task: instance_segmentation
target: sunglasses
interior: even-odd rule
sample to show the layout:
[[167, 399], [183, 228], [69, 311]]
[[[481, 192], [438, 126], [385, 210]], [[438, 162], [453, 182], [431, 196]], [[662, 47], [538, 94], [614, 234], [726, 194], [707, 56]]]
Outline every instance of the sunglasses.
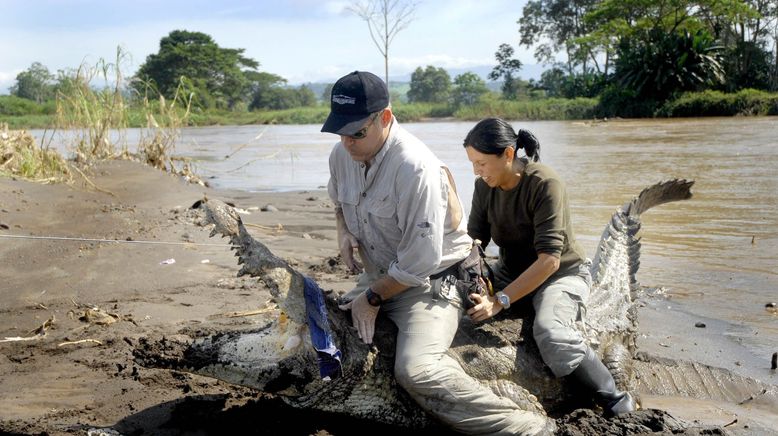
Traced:
[[375, 121], [375, 119], [383, 112], [378, 112], [371, 116], [369, 121], [364, 127], [353, 134], [347, 136], [353, 139], [362, 139], [367, 136], [367, 132], [372, 125]]

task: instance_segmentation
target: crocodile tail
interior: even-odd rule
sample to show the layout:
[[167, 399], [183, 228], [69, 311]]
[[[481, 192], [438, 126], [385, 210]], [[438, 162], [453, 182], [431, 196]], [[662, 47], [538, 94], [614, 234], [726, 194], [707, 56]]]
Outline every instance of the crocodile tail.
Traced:
[[605, 285], [610, 288], [617, 286], [625, 286], [634, 292], [637, 288], [636, 274], [639, 268], [640, 240], [638, 235], [641, 225], [640, 217], [642, 213], [653, 207], [670, 202], [688, 199], [692, 197], [691, 188], [694, 182], [683, 179], [674, 179], [655, 184], [644, 189], [638, 195], [615, 212], [607, 225], [600, 239], [591, 268], [594, 286]]
[[609, 368], [620, 389], [632, 390], [636, 382], [629, 358], [636, 350], [637, 308], [634, 304], [638, 287], [636, 276], [639, 267], [641, 214], [652, 207], [666, 203], [690, 198], [693, 181], [675, 179], [658, 183], [646, 188], [636, 197], [625, 204], [614, 213], [604, 230], [591, 265], [592, 286], [587, 305], [587, 339], [599, 352], [603, 361]]
[[636, 197], [623, 206], [624, 213], [635, 217], [639, 216], [647, 210], [655, 206], [670, 202], [688, 199], [692, 197], [691, 187], [695, 182], [682, 179], [675, 179], [658, 183], [652, 186], [646, 188]]

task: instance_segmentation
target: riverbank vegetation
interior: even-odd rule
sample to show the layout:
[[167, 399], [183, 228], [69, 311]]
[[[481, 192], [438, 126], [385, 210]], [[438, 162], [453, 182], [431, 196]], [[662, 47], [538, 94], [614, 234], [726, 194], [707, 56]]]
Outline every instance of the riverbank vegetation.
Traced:
[[[97, 161], [109, 159], [131, 159], [180, 176], [192, 182], [206, 184], [194, 173], [189, 161], [174, 156], [173, 152], [182, 127], [189, 124], [193, 95], [186, 92], [183, 78], [173, 91], [172, 98], [165, 98], [153, 83], [134, 79], [128, 88], [120, 69], [127, 55], [117, 48], [116, 60], [112, 63], [101, 59], [93, 65], [83, 63], [74, 71], [62, 74], [56, 86], [56, 99], [52, 102], [40, 103], [17, 96], [0, 96], [0, 113], [23, 113], [14, 117], [3, 117], [20, 123], [42, 120], [46, 129], [39, 145], [25, 130], [18, 130], [19, 125], [0, 123], [0, 174], [17, 176], [38, 181], [70, 181], [71, 170], [89, 180], [82, 170]], [[63, 145], [72, 153], [72, 162], [66, 160], [54, 149], [44, 143], [48, 132], [49, 143], [56, 129], [74, 132], [69, 137], [70, 143]], [[126, 129], [131, 126], [139, 128], [138, 137], [131, 147], [127, 140]], [[25, 111], [33, 113], [24, 116]]]
[[[390, 83], [393, 107], [400, 121], [414, 121], [438, 118], [473, 120], [489, 116], [528, 120], [699, 116], [778, 115], [778, 3], [770, 0], [680, 0], [667, 3], [636, 0], [606, 1], [531, 0], [518, 12], [519, 47], [533, 49], [537, 60], [548, 67], [538, 80], [521, 78], [522, 62], [515, 58], [516, 45], [502, 43], [495, 52], [495, 66], [486, 79], [468, 71], [452, 78], [445, 69], [434, 65], [418, 66], [407, 83]], [[259, 61], [245, 57], [243, 49], [221, 48], [210, 36], [196, 31], [174, 30], [160, 40], [158, 52], [150, 54], [130, 79], [122, 78], [117, 60], [115, 75], [100, 85], [88, 81], [89, 89], [74, 87], [84, 70], [51, 72], [39, 62], [18, 75], [10, 95], [0, 97], [0, 119], [13, 128], [71, 128], [88, 125], [97, 130], [88, 134], [92, 148], [106, 127], [147, 127], [176, 113], [172, 128], [188, 125], [281, 124], [320, 124], [327, 115], [330, 84], [289, 85], [283, 77], [261, 70]], [[106, 114], [79, 113], [90, 97], [108, 99], [100, 103], [90, 101], [87, 107], [119, 110], [117, 119], [105, 119]], [[78, 89], [85, 92], [75, 102], [68, 101]], [[149, 92], [160, 97], [160, 103], [148, 98]], [[166, 103], [174, 110], [162, 115]]]

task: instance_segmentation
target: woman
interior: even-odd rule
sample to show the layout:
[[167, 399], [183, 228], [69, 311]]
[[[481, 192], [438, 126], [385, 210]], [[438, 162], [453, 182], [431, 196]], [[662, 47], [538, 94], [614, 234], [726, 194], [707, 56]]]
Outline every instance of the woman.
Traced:
[[[484, 248], [492, 239], [499, 248], [499, 259], [494, 269], [496, 292], [494, 296], [470, 295], [476, 305], [467, 311], [473, 321], [483, 321], [510, 307], [513, 303], [531, 294], [536, 317], [533, 326], [534, 336], [543, 359], [557, 377], [570, 376], [588, 389], [608, 414], [619, 414], [634, 410], [636, 405], [630, 394], [617, 390], [612, 375], [574, 327], [575, 323], [582, 321], [591, 284], [589, 261], [574, 237], [565, 185], [551, 168], [538, 162], [540, 145], [532, 133], [520, 129], [518, 135], [507, 121], [495, 118], [481, 120], [470, 132], [463, 143], [477, 177], [468, 224], [468, 232], [472, 238], [481, 240]], [[523, 149], [527, 157], [517, 157], [517, 149]]]

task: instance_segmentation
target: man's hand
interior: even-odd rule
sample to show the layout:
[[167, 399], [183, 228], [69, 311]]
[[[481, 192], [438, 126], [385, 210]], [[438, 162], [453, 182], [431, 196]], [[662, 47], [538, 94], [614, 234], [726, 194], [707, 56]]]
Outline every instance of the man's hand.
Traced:
[[358, 295], [355, 299], [348, 303], [338, 307], [342, 310], [352, 310], [352, 316], [353, 326], [357, 329], [359, 336], [365, 344], [371, 344], [374, 334], [375, 326], [375, 322], [380, 306], [374, 306], [370, 305], [364, 292]]
[[356, 260], [354, 253], [358, 249], [359, 245], [357, 238], [352, 234], [344, 230], [339, 236], [339, 248], [342, 259], [346, 266], [352, 273], [356, 274], [362, 271], [363, 266], [360, 262]]
[[474, 302], [475, 306], [468, 310], [467, 313], [473, 322], [480, 322], [489, 319], [501, 311], [502, 307], [493, 296], [483, 296], [479, 294], [470, 294], [470, 298]]

